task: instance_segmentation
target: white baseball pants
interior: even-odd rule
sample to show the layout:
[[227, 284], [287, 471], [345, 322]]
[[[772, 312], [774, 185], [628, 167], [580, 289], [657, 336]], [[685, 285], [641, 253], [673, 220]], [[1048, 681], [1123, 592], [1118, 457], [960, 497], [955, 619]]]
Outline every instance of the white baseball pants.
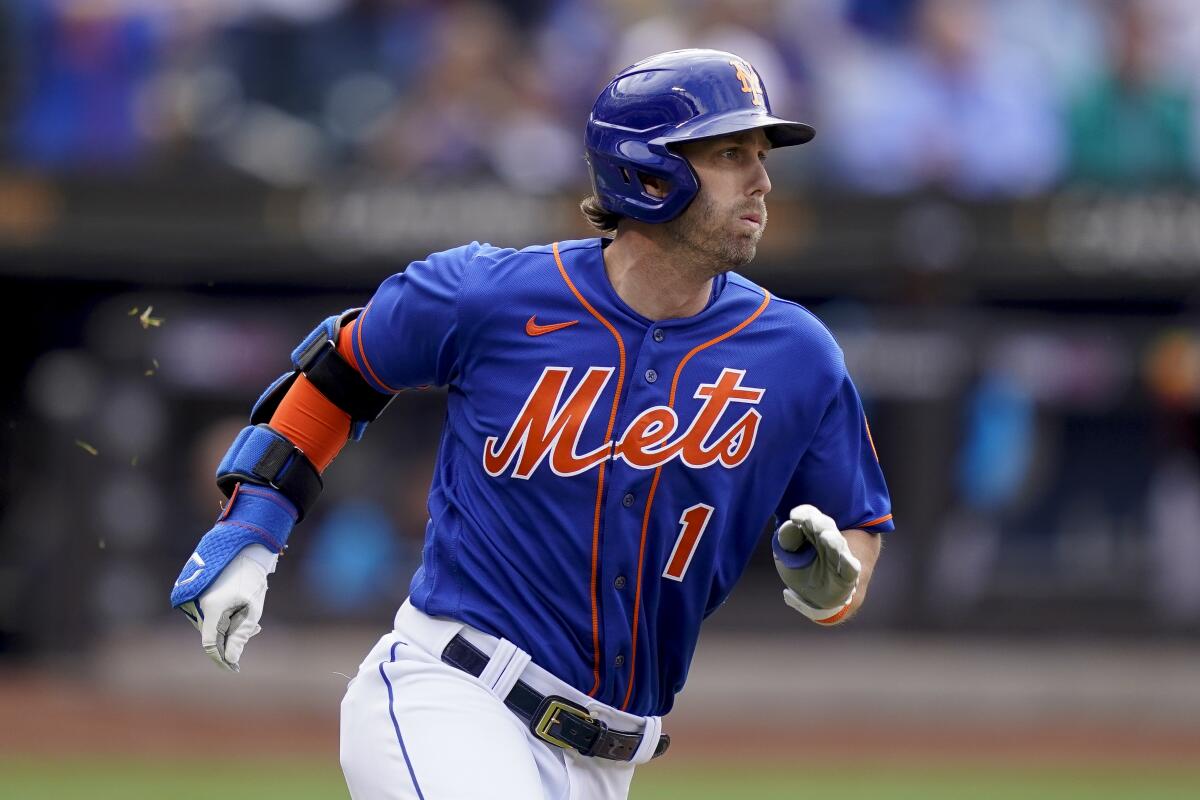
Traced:
[[[381, 638], [363, 661], [341, 704], [341, 764], [353, 800], [503, 800], [619, 800], [627, 797], [636, 764], [648, 762], [661, 732], [661, 718], [632, 716], [595, 701], [530, 662], [528, 655], [511, 644], [454, 621], [427, 616], [406, 601], [397, 613], [394, 630]], [[649, 733], [631, 763], [586, 756], [542, 742], [502, 701], [518, 678], [543, 694], [558, 694], [584, 707], [615, 730]], [[440, 653], [457, 633], [492, 658], [478, 678], [440, 661]]]

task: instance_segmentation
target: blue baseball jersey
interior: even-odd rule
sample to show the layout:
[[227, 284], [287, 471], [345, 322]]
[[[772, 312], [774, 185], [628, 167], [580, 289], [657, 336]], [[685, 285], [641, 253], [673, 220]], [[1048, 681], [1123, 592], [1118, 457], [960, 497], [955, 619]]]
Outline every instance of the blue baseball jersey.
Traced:
[[411, 583], [411, 602], [428, 614], [450, 617], [514, 642], [545, 668], [601, 701], [636, 714], [665, 714], [684, 684], [702, 620], [722, 604], [742, 574], [767, 523], [803, 502], [815, 505], [845, 529], [892, 530], [890, 501], [861, 404], [838, 347], [828, 330], [802, 306], [775, 297], [735, 272], [719, 276], [707, 308], [692, 317], [654, 321], [640, 315], [619, 298], [606, 275], [600, 238], [513, 250], [475, 244], [431, 255], [384, 281], [351, 332], [356, 367], [381, 392], [428, 385], [448, 386], [448, 409], [431, 489], [423, 562]]

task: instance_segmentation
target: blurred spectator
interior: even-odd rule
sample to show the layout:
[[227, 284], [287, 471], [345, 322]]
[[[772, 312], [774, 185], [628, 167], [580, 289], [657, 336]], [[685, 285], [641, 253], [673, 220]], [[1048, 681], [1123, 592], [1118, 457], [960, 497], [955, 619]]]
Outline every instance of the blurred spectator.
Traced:
[[[733, 52], [747, 60], [759, 74], [766, 89], [774, 113], [780, 116], [805, 119], [811, 116], [807, 110], [811, 103], [809, 85], [804, 81], [806, 58], [803, 40], [778, 36], [780, 21], [774, 1], [765, 0], [667, 0], [657, 13], [627, 27], [617, 44], [609, 69], [601, 70], [601, 74], [609, 74], [656, 53], [672, 49], [707, 48]], [[776, 181], [795, 183], [801, 171], [812, 163], [812, 159], [790, 155], [773, 162], [772, 175]], [[596, 85], [588, 102], [593, 100], [601, 87]]]
[[1058, 174], [1060, 157], [1059, 136], [1052, 94], [1023, 53], [995, 39], [987, 11], [978, 0], [924, 0], [913, 6], [909, 37], [900, 46], [880, 49], [859, 45], [823, 67], [822, 143], [829, 155], [834, 178], [857, 189], [875, 192], [903, 192], [934, 184], [965, 195], [1023, 195], [1045, 189]]
[[845, 17], [848, 24], [857, 32], [867, 37], [878, 39], [881, 43], [898, 43], [906, 37], [914, 8], [920, 0], [845, 0]]
[[931, 611], [944, 618], [962, 617], [989, 591], [1002, 549], [1002, 537], [1024, 492], [1028, 492], [1034, 470], [1037, 438], [1035, 401], [1029, 390], [991, 363], [965, 399], [963, 441], [958, 457], [955, 483], [957, 501], [945, 516], [930, 569], [926, 599]]
[[[411, 547], [411, 539], [399, 537], [389, 518], [377, 504], [361, 499], [343, 502], [325, 510], [314, 530], [309, 531], [302, 564], [306, 595], [311, 597], [326, 611], [342, 615], [371, 610], [377, 604], [386, 607], [405, 595], [408, 579], [419, 564], [419, 548]], [[409, 546], [401, 553], [401, 546]]]
[[[792, 98], [793, 87], [784, 58], [769, 37], [774, 21], [773, 4], [768, 0], [671, 0], [661, 5], [660, 12], [629, 26], [618, 41], [608, 72], [614, 72], [658, 52], [692, 47], [724, 50], [735, 53], [750, 62], [761, 77], [776, 113], [786, 115], [795, 104]], [[601, 86], [596, 86], [593, 95], [597, 94]]]
[[1142, 365], [1143, 377], [1153, 405], [1153, 415], [1156, 426], [1156, 456], [1150, 476], [1146, 502], [1146, 520], [1149, 543], [1146, 568], [1153, 579], [1149, 581], [1149, 598], [1160, 618], [1173, 624], [1193, 625], [1200, 620], [1200, 527], [1193, 522], [1200, 518], [1200, 351], [1200, 327], [1179, 327], [1161, 331], [1147, 344]]
[[12, 148], [20, 161], [44, 168], [108, 167], [133, 165], [144, 155], [145, 142], [136, 125], [135, 109], [138, 93], [160, 62], [163, 43], [162, 18], [150, 5], [108, 0], [14, 0], [9, 12], [24, 47], [21, 53], [25, 61], [16, 94]]
[[622, 21], [612, 3], [605, 0], [559, 0], [549, 12], [535, 36], [537, 61], [544, 76], [547, 94], [570, 130], [581, 131], [592, 103], [607, 77], [611, 43], [616, 40]]
[[1185, 88], [1172, 82], [1155, 69], [1152, 55], [1155, 44], [1152, 21], [1143, 2], [1106, 3], [1108, 57], [1101, 72], [1092, 76], [1074, 97], [1068, 112], [1069, 178], [1123, 187], [1183, 181], [1190, 177], [1193, 133], [1191, 100]]
[[394, 104], [411, 83], [419, 82], [430, 57], [428, 35], [440, 16], [433, 4], [420, 0], [316, 0], [300, 2], [267, 2], [221, 31], [214, 46], [234, 87], [234, 107], [226, 112], [228, 123], [215, 134], [217, 149], [229, 163], [269, 182], [283, 184], [310, 183], [327, 169], [360, 160], [363, 148], [384, 124]]
[[370, 160], [402, 175], [440, 177], [486, 173], [488, 166], [487, 147], [494, 130], [494, 121], [519, 101], [511, 68], [520, 47], [508, 19], [491, 3], [467, 2], [447, 7], [429, 29], [428, 58], [419, 75], [389, 111], [388, 116], [368, 142]]
[[985, 374], [967, 400], [965, 438], [958, 467], [957, 483], [964, 504], [973, 511], [997, 514], [1011, 504], [1025, 485], [1032, 470], [1036, 438], [1034, 402], [1028, 391], [1008, 376], [1000, 374]]
[[1108, 55], [1104, 46], [1101, 14], [1095, 0], [990, 0], [988, 11], [992, 21], [991, 36], [1020, 52], [1040, 78], [1053, 92], [1056, 104], [1061, 108], [1080, 84], [1103, 69], [1103, 61]]
[[428, 36], [439, 15], [430, 3], [395, 0], [324, 0], [314, 9], [304, 9], [304, 4], [280, 5], [244, 19], [221, 35], [220, 45], [235, 70], [246, 102], [264, 104], [302, 121], [322, 128], [335, 145], [357, 145], [398, 94], [419, 79], [431, 57]]
[[490, 126], [490, 135], [484, 141], [492, 172], [506, 184], [520, 191], [532, 194], [554, 193], [586, 181], [586, 169], [583, 157], [582, 138], [584, 116], [579, 117], [577, 126], [568, 127], [555, 111], [554, 101], [548, 90], [552, 82], [532, 57], [516, 57], [512, 66], [518, 89], [511, 105], [498, 111]]
[[1193, 624], [1200, 620], [1200, 529], [1190, 522], [1200, 516], [1200, 462], [1193, 451], [1184, 446], [1174, 448], [1160, 456], [1151, 475], [1147, 501], [1147, 523], [1149, 540], [1148, 571], [1153, 578], [1148, 582], [1150, 601], [1164, 620], [1177, 624]]
[[0, 153], [9, 150], [7, 138], [12, 126], [13, 106], [17, 89], [18, 69], [21, 59], [21, 39], [17, 29], [16, 8], [0, 11]]

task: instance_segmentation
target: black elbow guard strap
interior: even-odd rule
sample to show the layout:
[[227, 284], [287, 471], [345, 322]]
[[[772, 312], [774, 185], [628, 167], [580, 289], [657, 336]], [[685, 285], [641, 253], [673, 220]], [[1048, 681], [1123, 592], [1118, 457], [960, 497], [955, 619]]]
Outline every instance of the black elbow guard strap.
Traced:
[[218, 486], [227, 497], [231, 496], [237, 484], [242, 482], [275, 488], [295, 506], [298, 513], [297, 522], [303, 518], [315, 502], [324, 486], [318, 471], [305, 454], [285, 437], [264, 423], [243, 428], [218, 466], [216, 477]]
[[350, 416], [352, 422], [350, 439], [359, 440], [367, 424], [376, 420], [396, 395], [382, 393], [371, 387], [354, 366], [348, 363], [337, 350], [337, 336], [342, 327], [360, 314], [363, 309], [351, 309], [339, 315], [329, 317], [308, 335], [292, 353], [293, 371], [282, 376], [271, 384], [255, 404], [251, 414], [252, 425], [268, 422], [287, 392], [300, 374], [304, 374], [323, 396]]
[[290, 355], [294, 370], [283, 375], [270, 385], [254, 405], [251, 414], [251, 426], [242, 430], [226, 454], [217, 470], [217, 486], [229, 497], [239, 482], [272, 487], [284, 495], [296, 508], [301, 520], [311, 508], [324, 486], [320, 474], [308, 457], [288, 439], [267, 424], [298, 377], [303, 373], [321, 394], [351, 418], [350, 438], [358, 440], [367, 425], [378, 417], [395, 396], [376, 391], [363, 378], [354, 366], [346, 362], [335, 346], [340, 328], [360, 314], [362, 309], [352, 309], [339, 315], [329, 317], [310, 333]]

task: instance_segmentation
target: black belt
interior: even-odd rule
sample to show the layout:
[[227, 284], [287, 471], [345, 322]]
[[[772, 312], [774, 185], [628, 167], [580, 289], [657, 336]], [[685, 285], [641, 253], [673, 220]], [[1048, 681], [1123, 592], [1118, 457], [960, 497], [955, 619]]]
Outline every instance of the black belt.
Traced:
[[[613, 731], [603, 722], [593, 718], [586, 709], [560, 696], [541, 694], [519, 679], [502, 702], [526, 723], [534, 734], [543, 740], [560, 747], [574, 749], [585, 756], [592, 756], [621, 761], [630, 761], [642, 742], [642, 734]], [[480, 677], [490, 658], [460, 635], [455, 635], [441, 655], [442, 661], [476, 677]], [[666, 752], [670, 743], [670, 736], [662, 734], [656, 746], [652, 758], [657, 758]]]

